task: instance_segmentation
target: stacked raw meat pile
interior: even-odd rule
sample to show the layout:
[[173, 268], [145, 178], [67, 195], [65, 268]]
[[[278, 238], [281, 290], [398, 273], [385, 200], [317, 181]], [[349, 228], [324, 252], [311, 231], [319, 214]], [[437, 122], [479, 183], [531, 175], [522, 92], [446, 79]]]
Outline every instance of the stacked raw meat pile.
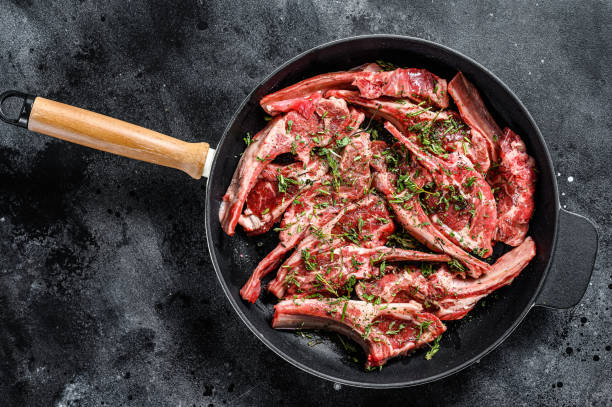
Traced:
[[[482, 297], [513, 281], [535, 255], [535, 243], [526, 234], [534, 207], [535, 165], [520, 137], [507, 127], [502, 132], [489, 113], [475, 87], [460, 73], [448, 82], [423, 69], [383, 70], [378, 64], [368, 64], [349, 71], [319, 75], [264, 97], [260, 104], [272, 118], [266, 127], [250, 139], [223, 200], [219, 217], [224, 231], [231, 236], [239, 223], [249, 236], [265, 233], [278, 223], [279, 245], [261, 261], [240, 292], [245, 301], [255, 302], [260, 294], [262, 277], [276, 270], [276, 276], [266, 288], [279, 299], [272, 324], [275, 328], [324, 328], [348, 335], [365, 348], [368, 368], [381, 366], [390, 358], [429, 345], [429, 358], [437, 350], [439, 338], [446, 328], [442, 321], [463, 318]], [[484, 261], [492, 255], [496, 241], [515, 247], [492, 264]], [[449, 93], [459, 112], [449, 109]]]

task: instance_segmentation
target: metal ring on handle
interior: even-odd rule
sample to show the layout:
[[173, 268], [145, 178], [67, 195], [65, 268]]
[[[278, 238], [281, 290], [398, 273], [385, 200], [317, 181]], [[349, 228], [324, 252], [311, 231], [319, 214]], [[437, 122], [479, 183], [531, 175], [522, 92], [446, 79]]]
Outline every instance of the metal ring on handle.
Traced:
[[[10, 90], [0, 94], [0, 120], [13, 125], [25, 128], [27, 128], [30, 114], [34, 101], [36, 97], [25, 93], [13, 90]], [[18, 118], [11, 118], [3, 111], [2, 106], [5, 101], [12, 97], [21, 98], [23, 102], [20, 111]]]

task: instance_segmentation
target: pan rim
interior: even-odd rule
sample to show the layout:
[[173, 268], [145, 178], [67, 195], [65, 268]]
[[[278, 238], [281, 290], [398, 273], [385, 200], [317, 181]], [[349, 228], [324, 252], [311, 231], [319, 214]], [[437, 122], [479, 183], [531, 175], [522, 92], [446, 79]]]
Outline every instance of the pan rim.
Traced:
[[513, 99], [535, 132], [537, 140], [543, 148], [545, 162], [538, 162], [539, 166], [547, 166], [551, 173], [554, 203], [553, 208], [553, 236], [551, 244], [551, 253], [548, 258], [543, 272], [537, 287], [534, 291], [529, 303], [508, 329], [490, 345], [478, 354], [458, 365], [441, 373], [417, 380], [382, 383], [363, 382], [338, 378], [301, 363], [274, 345], [256, 328], [242, 311], [233, 297], [220, 269], [214, 250], [212, 233], [211, 218], [208, 213], [212, 201], [211, 180], [214, 179], [219, 157], [215, 156], [206, 188], [205, 228], [209, 253], [218, 280], [229, 302], [242, 321], [256, 337], [277, 355], [290, 364], [317, 377], [339, 384], [360, 388], [385, 389], [413, 387], [437, 381], [453, 375], [478, 362], [497, 348], [513, 333], [533, 307], [550, 270], [557, 242], [558, 227], [560, 207], [557, 181], [554, 175], [554, 168], [550, 152], [540, 130], [532, 116], [522, 102], [511, 89], [492, 72], [478, 62], [458, 51], [435, 42], [415, 37], [391, 34], [374, 34], [348, 37], [324, 43], [303, 52], [287, 60], [264, 78], [244, 99], [232, 116], [225, 129], [217, 147], [225, 143], [230, 129], [240, 113], [259, 89], [283, 69], [311, 53], [339, 44], [368, 39], [386, 39], [406, 41], [418, 44], [437, 48], [450, 54], [455, 58], [463, 59], [485, 73]]

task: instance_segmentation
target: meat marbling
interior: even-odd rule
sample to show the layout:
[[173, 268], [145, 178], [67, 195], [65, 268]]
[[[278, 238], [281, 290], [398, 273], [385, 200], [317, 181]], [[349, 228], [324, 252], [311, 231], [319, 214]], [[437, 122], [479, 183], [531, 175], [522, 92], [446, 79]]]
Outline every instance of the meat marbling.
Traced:
[[282, 216], [285, 211], [291, 204], [298, 193], [302, 193], [311, 187], [315, 182], [323, 177], [328, 172], [328, 166], [321, 160], [313, 160], [306, 166], [298, 162], [282, 166], [272, 163], [265, 167], [254, 186], [247, 196], [246, 207], [238, 222], [249, 235], [258, 235], [267, 232]]
[[534, 197], [536, 180], [535, 160], [527, 154], [525, 145], [519, 136], [507, 127], [500, 140], [500, 165], [488, 174], [490, 184], [494, 187], [497, 204], [497, 225], [496, 240], [512, 246], [517, 246], [524, 240], [529, 227], [529, 223], [535, 207]]

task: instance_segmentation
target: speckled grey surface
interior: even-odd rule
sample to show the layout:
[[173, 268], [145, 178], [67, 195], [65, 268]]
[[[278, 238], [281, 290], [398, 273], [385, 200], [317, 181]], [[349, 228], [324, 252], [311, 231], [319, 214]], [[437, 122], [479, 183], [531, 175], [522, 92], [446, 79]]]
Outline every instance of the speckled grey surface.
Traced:
[[41, 2], [0, 0], [0, 89], [17, 88], [98, 111], [191, 141], [204, 140], [214, 144], [243, 97], [269, 72], [288, 58], [328, 40], [359, 34], [390, 33], [418, 36], [455, 48], [487, 66], [517, 93], [539, 124], [553, 156], [564, 206], [595, 221], [600, 235], [600, 250], [591, 283], [582, 302], [572, 311], [533, 310], [517, 330], [503, 345], [476, 365], [447, 380], [413, 389], [377, 391], [341, 387], [312, 377], [287, 364], [261, 344], [234, 315], [215, 278], [207, 252], [202, 218], [204, 185], [179, 172], [119, 158], [53, 140], [2, 124], [0, 131], [0, 404], [9, 406], [140, 405], [338, 405], [612, 405], [612, 371], [610, 217], [612, 212], [610, 86], [612, 6], [609, 2], [493, 2], [475, 9], [463, 2], [308, 2], [205, 2], [121, 1]]

